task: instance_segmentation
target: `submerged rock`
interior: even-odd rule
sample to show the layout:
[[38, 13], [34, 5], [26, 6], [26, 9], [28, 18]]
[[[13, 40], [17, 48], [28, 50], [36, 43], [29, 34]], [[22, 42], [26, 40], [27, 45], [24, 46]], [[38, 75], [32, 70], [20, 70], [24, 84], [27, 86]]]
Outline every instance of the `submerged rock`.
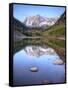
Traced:
[[32, 72], [37, 72], [38, 70], [38, 68], [36, 67], [31, 67], [30, 70]]
[[52, 63], [56, 65], [60, 65], [64, 64], [63, 60], [59, 59], [60, 60], [56, 60]]
[[44, 80], [43, 79], [42, 84], [49, 84], [52, 83], [48, 80]]

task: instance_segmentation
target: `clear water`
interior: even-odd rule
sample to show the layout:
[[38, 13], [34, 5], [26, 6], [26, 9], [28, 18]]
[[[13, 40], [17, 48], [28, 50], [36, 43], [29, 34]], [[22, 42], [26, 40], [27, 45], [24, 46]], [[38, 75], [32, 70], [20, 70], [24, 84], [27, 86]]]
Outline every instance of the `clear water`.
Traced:
[[[59, 60], [60, 58], [53, 48], [50, 47], [46, 45], [42, 46], [44, 45], [28, 45], [26, 46], [19, 51], [14, 54], [14, 59], [13, 63], [14, 62], [13, 66], [14, 70], [14, 75], [13, 73], [14, 79], [13, 77], [14, 81], [14, 85], [23, 85], [38, 84], [43, 84], [41, 83], [45, 80], [47, 80], [52, 83], [63, 83], [65, 78], [65, 68], [64, 64], [62, 65], [55, 65], [52, 63], [56, 60]], [[30, 69], [31, 67], [35, 67], [34, 66], [38, 68], [38, 71], [36, 72], [31, 72]]]

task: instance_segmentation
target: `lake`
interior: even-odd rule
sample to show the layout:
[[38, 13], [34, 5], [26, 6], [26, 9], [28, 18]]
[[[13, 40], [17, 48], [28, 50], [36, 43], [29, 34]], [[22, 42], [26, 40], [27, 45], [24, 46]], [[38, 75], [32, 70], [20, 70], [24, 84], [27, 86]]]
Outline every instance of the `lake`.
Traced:
[[[15, 48], [16, 46], [13, 58], [13, 84], [16, 85], [25, 85], [40, 84], [45, 84], [52, 83], [50, 84], [59, 83], [64, 83], [65, 81], [65, 64], [59, 65], [55, 65], [54, 62], [56, 60], [60, 60], [60, 57], [56, 51], [51, 47], [46, 44], [45, 44], [40, 41], [39, 43], [39, 39], [37, 40], [31, 40], [33, 39], [25, 40], [23, 38], [23, 40], [17, 43], [16, 41]], [[33, 72], [30, 70], [32, 67], [36, 67], [38, 70], [37, 72]]]

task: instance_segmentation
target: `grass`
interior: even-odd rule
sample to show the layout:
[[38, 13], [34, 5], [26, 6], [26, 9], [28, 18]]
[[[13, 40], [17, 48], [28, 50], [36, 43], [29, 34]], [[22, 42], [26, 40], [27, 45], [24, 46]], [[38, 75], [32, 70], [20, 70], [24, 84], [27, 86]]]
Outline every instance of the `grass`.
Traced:
[[50, 28], [50, 29], [43, 32], [43, 36], [51, 36], [49, 35], [56, 36], [60, 36], [65, 35], [65, 25], [64, 24], [62, 25], [55, 25]]

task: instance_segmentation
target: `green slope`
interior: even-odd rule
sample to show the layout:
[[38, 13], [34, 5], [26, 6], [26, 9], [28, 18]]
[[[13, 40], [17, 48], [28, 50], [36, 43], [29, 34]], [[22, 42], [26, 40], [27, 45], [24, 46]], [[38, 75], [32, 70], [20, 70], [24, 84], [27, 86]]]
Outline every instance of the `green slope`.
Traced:
[[60, 16], [59, 20], [54, 24], [56, 25], [54, 25], [45, 31], [43, 32], [43, 36], [49, 36], [47, 35], [52, 36], [65, 36], [65, 12]]
[[53, 26], [48, 30], [43, 32], [43, 36], [64, 36], [65, 34], [65, 25], [63, 24], [64, 25], [60, 24], [59, 25], [55, 25]]

